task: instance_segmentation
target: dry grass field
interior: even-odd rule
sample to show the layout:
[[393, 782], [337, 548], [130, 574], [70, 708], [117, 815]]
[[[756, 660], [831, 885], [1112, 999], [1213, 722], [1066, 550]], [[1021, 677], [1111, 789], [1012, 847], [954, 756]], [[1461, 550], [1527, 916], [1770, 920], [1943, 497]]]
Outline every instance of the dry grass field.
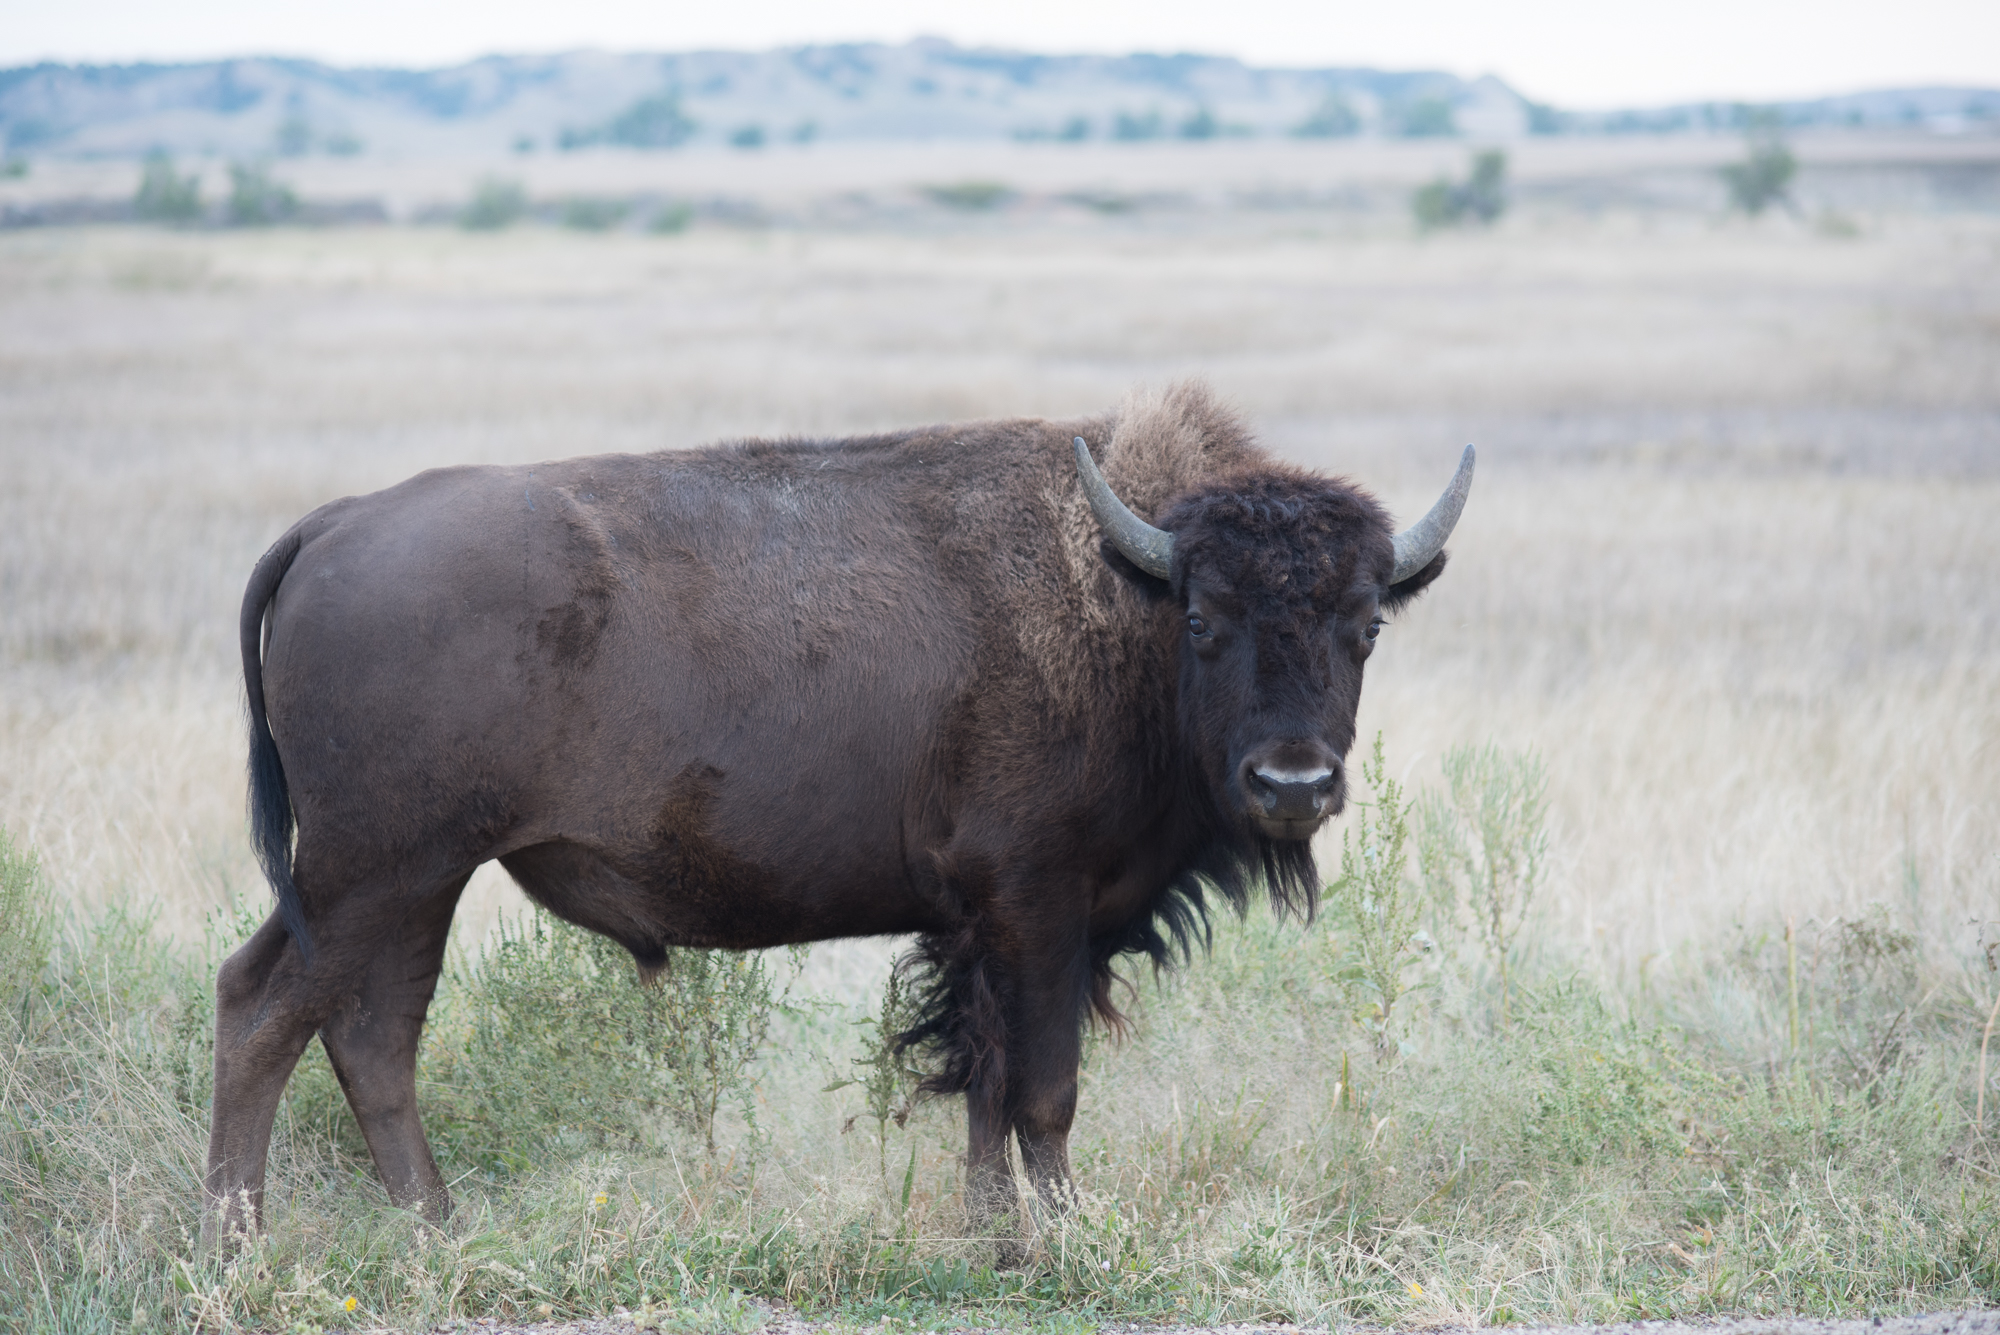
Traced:
[[[1447, 748], [1490, 740], [1545, 760], [1552, 864], [1529, 931], [1535, 953], [1617, 995], [1747, 1010], [1723, 1028], [1770, 1069], [1768, 1003], [1727, 991], [1719, 961], [1760, 959], [1791, 920], [1805, 941], [1834, 942], [1842, 923], [1887, 922], [1919, 943], [1927, 1007], [1955, 1006], [1946, 1057], [1943, 1181], [1992, 1204], [1995, 1161], [1965, 1151], [1978, 1025], [2000, 982], [1988, 968], [2000, 925], [2000, 230], [1993, 217], [1884, 214], [1840, 237], [1788, 220], [1545, 212], [1478, 234], [1412, 235], [1404, 225], [1037, 226], [825, 231], [699, 227], [678, 236], [395, 228], [188, 233], [111, 228], [0, 233], [0, 828], [40, 858], [40, 886], [78, 922], [123, 908], [172, 950], [199, 951], [210, 912], [264, 895], [244, 840], [236, 603], [254, 558], [305, 510], [435, 465], [672, 448], [750, 434], [835, 434], [948, 419], [1096, 411], [1138, 384], [1204, 375], [1288, 457], [1368, 482], [1406, 519], [1433, 495], [1465, 440], [1481, 445], [1479, 477], [1444, 580], [1385, 633], [1361, 711], [1410, 788], [1436, 787]], [[1198, 1023], [1195, 981], [1084, 1096], [1083, 1186], [1120, 1201], [1149, 1157], [1270, 1186], [1251, 1216], [1285, 1226], [1287, 1179], [1193, 1155], [1165, 1129], [1218, 1116], [1217, 1147], [1251, 1098], [1272, 1128], [1235, 1153], [1313, 1157], [1341, 1039], [1297, 1082], [1288, 1064], [1316, 1033], [1283, 1026], [1232, 1047]], [[1487, 1265], [1541, 1273], [1502, 1242], [1439, 1245], [1436, 1275], [1383, 1262], [1413, 1294], [1403, 1306], [1342, 1307], [1323, 1279], [1185, 1291], [1204, 1313], [1431, 1321], [1704, 1309], [1629, 1301], [1612, 1267], [1590, 1279], [1549, 1195], [1541, 1278], [1486, 1303]], [[863, 1207], [877, 1153], [837, 1134], [854, 1096], [817, 1095], [818, 1075], [775, 1072], [764, 1086], [766, 1179], [786, 1202], [842, 1180], [824, 1237]], [[889, 947], [870, 943], [816, 951], [798, 988], [844, 1007], [871, 1004]], [[1980, 1301], [1981, 1288], [1889, 1280], [1842, 1297], [1802, 1290], [1736, 1302], [1781, 1311]], [[380, 1320], [534, 1308], [505, 1285], [435, 1291], [384, 1282]], [[934, 1222], [948, 1217], [952, 1135], [941, 1109], [909, 1163]], [[519, 896], [486, 868], [459, 924], [472, 945]], [[281, 1322], [291, 1310], [246, 1279], [204, 1320]], [[281, 1163], [278, 1184], [362, 1201], [372, 1187]], [[1316, 937], [1253, 925], [1225, 949], [1305, 950]], [[161, 1288], [106, 1328], [196, 1310]], [[36, 1291], [25, 1242], [0, 1262], [0, 1281]], [[1254, 969], [1222, 959], [1191, 970], [1256, 991]], [[1263, 1013], [1215, 991], [1217, 1031]], [[87, 1210], [48, 1246], [86, 1253]], [[839, 1284], [785, 1281], [794, 1298], [838, 1296]], [[1643, 1214], [1639, 1187], [1591, 1198]], [[1388, 1116], [1341, 1152], [1374, 1153]], [[191, 1133], [146, 1153], [198, 1157]], [[106, 1148], [97, 1187], [131, 1168]], [[1497, 1076], [1447, 1064], [1468, 1091]], [[1233, 1079], [1264, 1070], [1282, 1093]]]

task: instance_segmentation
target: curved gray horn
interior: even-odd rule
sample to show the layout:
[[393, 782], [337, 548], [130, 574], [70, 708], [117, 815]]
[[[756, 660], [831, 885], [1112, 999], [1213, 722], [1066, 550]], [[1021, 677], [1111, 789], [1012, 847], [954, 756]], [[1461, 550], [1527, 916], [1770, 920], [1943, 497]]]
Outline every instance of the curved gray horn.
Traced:
[[1460, 516], [1468, 496], [1473, 474], [1476, 451], [1469, 443], [1465, 448], [1454, 477], [1426, 515], [1394, 538], [1395, 561], [1390, 583], [1399, 583], [1423, 570], [1443, 548]]
[[1172, 534], [1148, 524], [1133, 513], [1112, 491], [1099, 470], [1083, 437], [1073, 437], [1073, 445], [1082, 486], [1094, 515], [1103, 530], [1120, 552], [1138, 568], [1160, 579], [1169, 579], [1174, 541]]

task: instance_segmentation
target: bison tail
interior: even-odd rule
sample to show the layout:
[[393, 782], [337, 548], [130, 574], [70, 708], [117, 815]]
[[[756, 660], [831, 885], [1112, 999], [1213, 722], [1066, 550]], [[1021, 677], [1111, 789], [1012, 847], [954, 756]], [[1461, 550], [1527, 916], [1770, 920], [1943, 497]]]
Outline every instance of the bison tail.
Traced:
[[283, 764], [267, 718], [263, 685], [263, 636], [266, 613], [286, 572], [300, 550], [301, 538], [295, 529], [277, 542], [257, 563], [246, 589], [239, 625], [249, 724], [248, 814], [254, 853], [276, 897], [278, 916], [306, 963], [310, 963], [312, 947], [303, 905], [293, 878], [292, 859], [295, 818]]

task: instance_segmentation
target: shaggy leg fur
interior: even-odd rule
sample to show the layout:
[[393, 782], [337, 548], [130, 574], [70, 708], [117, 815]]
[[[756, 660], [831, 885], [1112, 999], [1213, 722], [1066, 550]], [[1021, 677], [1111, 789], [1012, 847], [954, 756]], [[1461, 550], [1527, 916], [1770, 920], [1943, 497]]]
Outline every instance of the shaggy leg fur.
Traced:
[[1003, 1215], [1012, 1215], [1018, 1204], [1017, 1186], [1008, 1158], [1008, 1133], [1018, 1136], [1027, 1177], [1046, 1206], [1060, 1209], [1072, 1193], [1066, 1145], [1075, 1110], [1083, 1018], [1088, 996], [1090, 969], [1085, 924], [1080, 914], [1074, 922], [1007, 924], [1015, 930], [993, 933], [1005, 942], [992, 947], [993, 958], [1007, 981], [1004, 1080], [1001, 1089], [969, 1088], [968, 1204], [975, 1233], [1003, 1232], [997, 1255], [1002, 1266], [1017, 1266], [1026, 1260], [1026, 1243], [1015, 1228], [1001, 1229]]

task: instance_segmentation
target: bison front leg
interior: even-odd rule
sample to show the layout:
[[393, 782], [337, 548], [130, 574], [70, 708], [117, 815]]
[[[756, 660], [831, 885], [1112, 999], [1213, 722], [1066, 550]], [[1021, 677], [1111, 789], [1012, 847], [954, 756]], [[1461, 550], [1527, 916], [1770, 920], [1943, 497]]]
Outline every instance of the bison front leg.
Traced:
[[1087, 945], [1083, 923], [1041, 922], [1016, 927], [1005, 934], [1016, 949], [995, 952], [999, 1007], [1004, 1017], [1003, 1060], [995, 1064], [1001, 1079], [968, 1090], [968, 1207], [976, 1235], [999, 1235], [998, 1258], [1002, 1266], [1018, 1266], [1026, 1260], [1027, 1248], [1018, 1219], [1019, 1193], [1009, 1160], [1009, 1135], [1018, 1137], [1027, 1178], [1044, 1204], [1057, 1209], [1072, 1195], [1066, 1143], [1075, 1114], [1083, 1016], [1088, 982]]

